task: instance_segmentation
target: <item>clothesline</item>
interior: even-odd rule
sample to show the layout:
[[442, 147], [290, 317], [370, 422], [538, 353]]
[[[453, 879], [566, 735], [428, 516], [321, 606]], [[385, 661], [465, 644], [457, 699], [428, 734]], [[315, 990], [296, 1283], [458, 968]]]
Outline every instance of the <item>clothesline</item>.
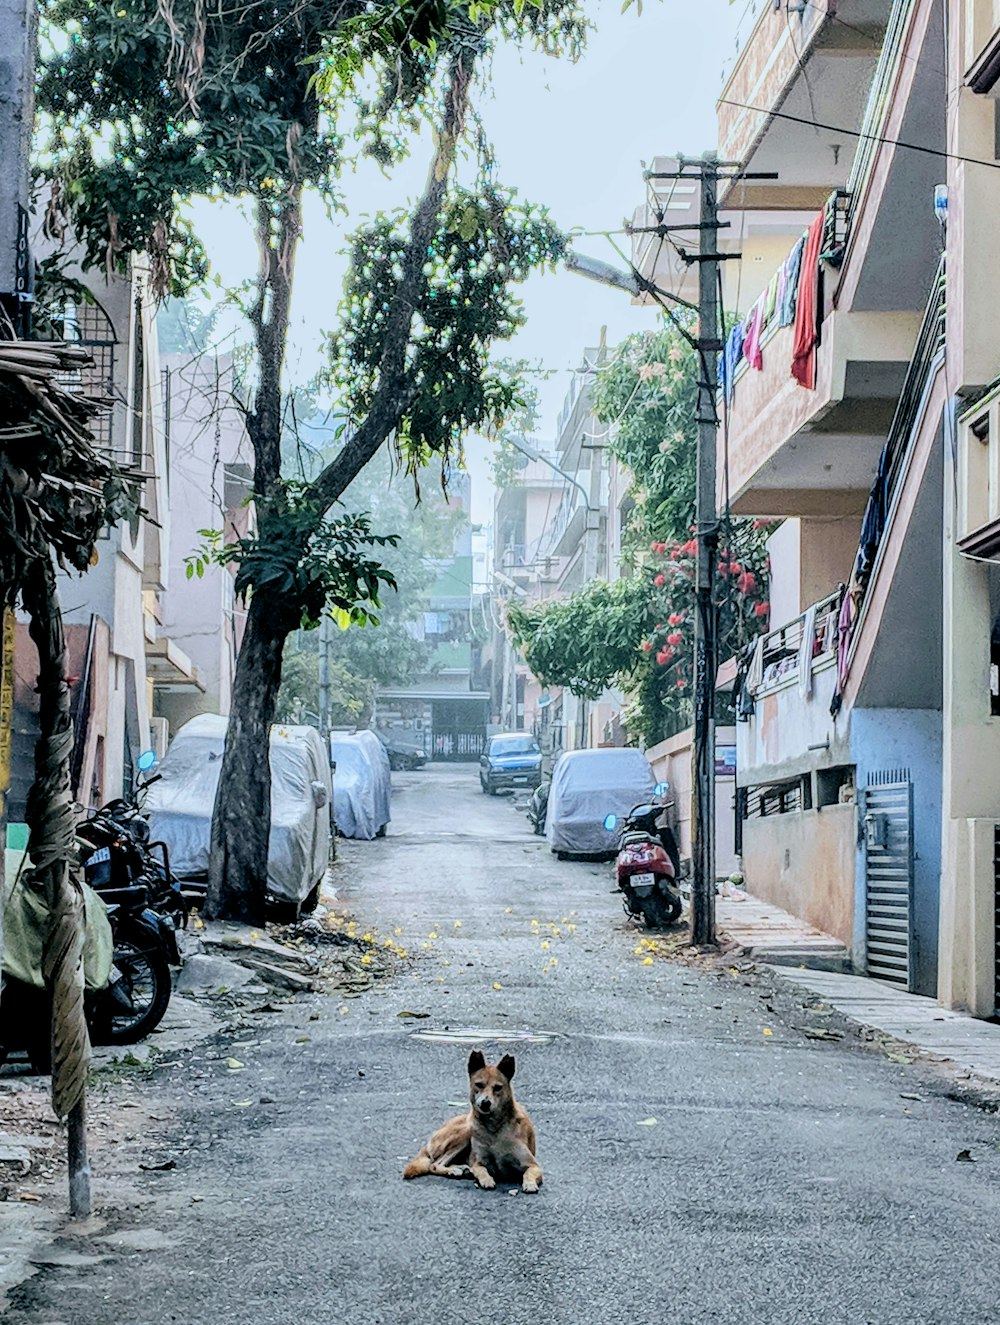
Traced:
[[726, 406], [733, 400], [738, 366], [745, 361], [750, 370], [763, 370], [763, 340], [765, 332], [773, 326], [781, 327], [794, 326], [793, 354], [790, 365], [790, 374], [808, 389], [815, 389], [815, 352], [820, 339], [820, 328], [823, 314], [821, 257], [831, 258], [822, 252], [824, 236], [831, 231], [832, 211], [838, 206], [835, 193], [795, 244], [785, 261], [743, 319], [732, 327], [719, 358], [719, 378]]

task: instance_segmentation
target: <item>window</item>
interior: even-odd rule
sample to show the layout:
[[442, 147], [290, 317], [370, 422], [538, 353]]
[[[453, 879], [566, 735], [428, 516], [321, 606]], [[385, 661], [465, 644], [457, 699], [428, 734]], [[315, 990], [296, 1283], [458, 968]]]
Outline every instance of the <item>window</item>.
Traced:
[[817, 809], [842, 803], [847, 795], [847, 789], [853, 789], [855, 778], [854, 766], [839, 766], [835, 768], [816, 770], [816, 789], [815, 804]]

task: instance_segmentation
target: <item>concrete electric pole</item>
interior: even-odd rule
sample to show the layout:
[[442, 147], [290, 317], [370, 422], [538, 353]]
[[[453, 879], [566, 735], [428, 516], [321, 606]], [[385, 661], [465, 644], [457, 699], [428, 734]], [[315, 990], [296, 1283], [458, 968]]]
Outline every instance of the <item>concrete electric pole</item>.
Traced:
[[37, 7], [33, 0], [0, 0], [0, 179], [4, 180], [0, 194], [0, 340], [26, 336], [29, 329], [32, 287], [33, 283], [29, 247], [30, 153], [34, 116], [34, 78], [37, 38]]

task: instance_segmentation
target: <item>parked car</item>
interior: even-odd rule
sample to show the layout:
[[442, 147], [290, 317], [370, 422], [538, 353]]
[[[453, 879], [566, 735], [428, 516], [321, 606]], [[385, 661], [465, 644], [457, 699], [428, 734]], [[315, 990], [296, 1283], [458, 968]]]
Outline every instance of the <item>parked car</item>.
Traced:
[[604, 823], [614, 815], [623, 820], [637, 804], [651, 799], [655, 784], [651, 767], [641, 751], [627, 747], [571, 751], [560, 756], [554, 767], [547, 805], [545, 834], [551, 850], [561, 859], [573, 856], [614, 859], [617, 853], [617, 832]]
[[365, 750], [373, 766], [376, 776], [376, 812], [382, 824], [382, 832], [384, 836], [385, 827], [391, 820], [391, 763], [385, 747], [374, 731], [367, 729], [356, 732], [357, 739]]
[[[271, 901], [303, 911], [314, 908], [329, 861], [331, 784], [329, 758], [322, 738], [312, 726], [273, 726], [270, 733], [271, 823], [268, 857], [268, 891]], [[211, 821], [223, 756], [229, 719], [215, 714], [200, 714], [179, 729], [159, 769], [160, 779], [150, 790], [146, 804], [151, 836], [166, 843], [173, 875], [184, 886], [186, 881], [207, 881], [211, 840]]]
[[335, 831], [344, 837], [370, 840], [384, 835], [389, 818], [389, 802], [390, 794], [388, 761], [376, 763], [364, 733], [351, 734], [336, 732], [330, 734], [329, 747], [332, 770], [334, 821]]
[[483, 793], [494, 795], [499, 789], [521, 787], [532, 790], [539, 786], [542, 776], [542, 755], [537, 741], [530, 733], [514, 732], [495, 735], [489, 739], [486, 751], [480, 758], [479, 777]]
[[402, 733], [391, 731], [375, 731], [374, 734], [384, 747], [388, 757], [392, 771], [412, 771], [423, 767], [427, 762], [427, 754], [422, 744], [414, 738]]

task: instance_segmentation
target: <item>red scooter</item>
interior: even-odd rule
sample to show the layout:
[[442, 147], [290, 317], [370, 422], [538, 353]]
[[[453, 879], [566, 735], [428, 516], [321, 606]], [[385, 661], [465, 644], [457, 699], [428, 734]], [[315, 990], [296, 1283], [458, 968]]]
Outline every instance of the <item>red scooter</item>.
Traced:
[[625, 913], [643, 921], [650, 928], [663, 928], [675, 922], [681, 915], [682, 903], [678, 887], [680, 858], [673, 832], [665, 822], [660, 822], [669, 806], [662, 803], [652, 802], [637, 805], [622, 822], [613, 814], [604, 820], [605, 828], [612, 830], [620, 826], [616, 867], [617, 891], [622, 892]]

